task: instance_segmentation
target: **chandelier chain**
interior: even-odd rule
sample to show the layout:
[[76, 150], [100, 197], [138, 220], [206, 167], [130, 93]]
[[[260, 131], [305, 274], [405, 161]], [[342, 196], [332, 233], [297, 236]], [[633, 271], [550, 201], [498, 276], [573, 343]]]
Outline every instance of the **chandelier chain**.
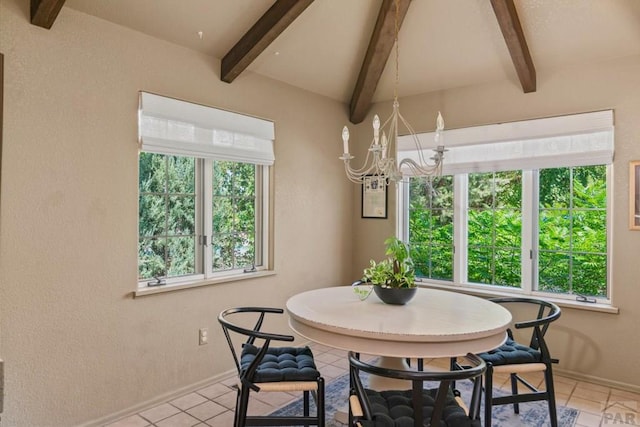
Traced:
[[395, 0], [394, 32], [395, 56], [395, 75], [394, 96], [394, 100], [397, 100], [398, 96], [399, 76], [399, 22], [399, 0]]

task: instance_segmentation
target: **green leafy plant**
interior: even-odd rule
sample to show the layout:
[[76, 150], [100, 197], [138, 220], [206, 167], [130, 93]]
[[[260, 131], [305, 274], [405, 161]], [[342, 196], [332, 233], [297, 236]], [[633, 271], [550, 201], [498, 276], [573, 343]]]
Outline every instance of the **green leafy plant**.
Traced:
[[364, 270], [362, 281], [383, 287], [396, 288], [411, 288], [415, 287], [415, 276], [414, 265], [410, 255], [409, 249], [406, 243], [395, 237], [391, 237], [385, 240], [386, 252], [388, 258], [378, 262], [374, 260], [370, 260], [370, 266]]

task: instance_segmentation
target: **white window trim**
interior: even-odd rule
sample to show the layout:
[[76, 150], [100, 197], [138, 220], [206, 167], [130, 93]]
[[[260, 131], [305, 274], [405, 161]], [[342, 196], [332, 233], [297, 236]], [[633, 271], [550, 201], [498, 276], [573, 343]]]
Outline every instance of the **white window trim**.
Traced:
[[139, 297], [183, 290], [232, 282], [251, 279], [254, 279], [276, 275], [275, 270], [263, 270], [246, 274], [244, 272], [217, 278], [184, 281], [173, 283], [168, 283], [167, 285], [155, 287], [143, 287], [136, 289], [133, 293], [133, 297]]
[[195, 256], [195, 263], [196, 271], [202, 271], [202, 273], [164, 278], [164, 285], [148, 287], [148, 283], [153, 282], [153, 278], [138, 280], [135, 296], [159, 293], [161, 292], [228, 282], [269, 275], [273, 274], [270, 247], [270, 240], [271, 236], [270, 225], [271, 200], [270, 185], [271, 172], [268, 166], [261, 166], [261, 176], [256, 176], [256, 191], [260, 187], [260, 202], [256, 206], [256, 218], [260, 218], [260, 223], [256, 223], [255, 259], [260, 261], [255, 267], [254, 271], [249, 272], [242, 268], [219, 271], [212, 271], [212, 254], [210, 248], [213, 232], [211, 220], [206, 220], [212, 218], [212, 192], [207, 190], [206, 182], [212, 182], [213, 172], [213, 159], [196, 159], [196, 227], [195, 234], [197, 239], [208, 236], [206, 248], [198, 241]]
[[[528, 248], [535, 250], [534, 244], [536, 240], [530, 231], [535, 231], [534, 220], [533, 198], [522, 198], [522, 227], [521, 288], [512, 288], [490, 285], [469, 283], [467, 279], [467, 241], [466, 230], [468, 197], [467, 193], [468, 175], [459, 171], [455, 166], [451, 171], [454, 177], [454, 265], [452, 282], [422, 278], [417, 280], [420, 284], [445, 289], [452, 289], [482, 296], [495, 296], [522, 295], [540, 297], [556, 302], [563, 306], [617, 314], [618, 310], [613, 304], [612, 232], [613, 202], [613, 181], [612, 177], [613, 135], [602, 151], [602, 146], [592, 146], [592, 155], [583, 165], [606, 163], [607, 195], [607, 298], [597, 298], [595, 303], [575, 301], [575, 295], [550, 293], [534, 290], [533, 285], [536, 272], [531, 261]], [[482, 126], [445, 131], [444, 137], [447, 147], [464, 147], [477, 144], [491, 144], [525, 138], [529, 139], [609, 131], [613, 131], [613, 110], [595, 112], [493, 125]], [[396, 235], [406, 241], [408, 237], [408, 210], [409, 186], [406, 178], [397, 186], [396, 227]], [[415, 155], [414, 148], [408, 142], [408, 137], [400, 137], [398, 160]], [[532, 194], [534, 186], [532, 170], [523, 170], [523, 195]], [[539, 167], [560, 167], [554, 159], [550, 162], [548, 157], [535, 165]], [[433, 141], [435, 132], [417, 135], [421, 141]], [[534, 163], [513, 162], [511, 166], [530, 166]], [[562, 167], [577, 166], [571, 161]], [[471, 172], [485, 169], [474, 167]], [[517, 167], [511, 170], [522, 169]]]
[[619, 314], [619, 308], [612, 304], [603, 302], [590, 303], [582, 302], [560, 297], [556, 294], [544, 293], [527, 294], [511, 287], [508, 291], [504, 289], [495, 289], [499, 287], [488, 285], [476, 285], [451, 282], [438, 281], [429, 279], [416, 279], [417, 285], [437, 289], [459, 292], [477, 296], [489, 298], [515, 296], [525, 296], [538, 297], [555, 303], [562, 307], [614, 314]]
[[[608, 298], [596, 298], [596, 303], [584, 303], [575, 300], [575, 295], [550, 293], [532, 289], [536, 273], [528, 250], [536, 250], [534, 237], [532, 232], [538, 230], [535, 226], [535, 213], [533, 207], [533, 198], [523, 197], [522, 201], [521, 288], [511, 288], [503, 286], [471, 283], [467, 279], [467, 197], [468, 174], [454, 175], [454, 253], [453, 282], [442, 281], [426, 278], [418, 278], [417, 282], [444, 288], [466, 289], [470, 293], [475, 293], [488, 296], [521, 295], [541, 297], [573, 306], [587, 308], [592, 307], [598, 311], [617, 312], [617, 308], [613, 308], [612, 285], [613, 278], [612, 257], [612, 165], [606, 165], [607, 187], [607, 290]], [[398, 202], [397, 207], [396, 235], [400, 236], [404, 241], [408, 240], [408, 209], [404, 209], [408, 202], [409, 192], [409, 184], [405, 182], [398, 186], [397, 197]], [[532, 193], [534, 181], [532, 171], [523, 171], [523, 195]], [[528, 187], [529, 193], [525, 193], [525, 186]], [[604, 310], [603, 306], [611, 309]]]

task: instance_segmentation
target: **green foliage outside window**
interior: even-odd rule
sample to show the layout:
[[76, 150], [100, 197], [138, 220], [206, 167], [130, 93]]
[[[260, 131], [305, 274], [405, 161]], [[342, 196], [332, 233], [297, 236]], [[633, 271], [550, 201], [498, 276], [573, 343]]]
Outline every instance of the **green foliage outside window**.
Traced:
[[606, 187], [606, 166], [591, 166], [589, 167], [545, 169], [540, 171], [539, 238], [538, 282], [540, 290], [552, 292], [572, 292], [592, 296], [607, 296]]
[[521, 200], [522, 176], [520, 171], [469, 174], [468, 245], [468, 256], [467, 273], [469, 282], [514, 287], [521, 287]]
[[453, 176], [448, 176], [432, 178], [411, 178], [410, 183], [409, 234], [411, 256], [414, 261], [416, 276], [449, 281], [453, 281]]
[[139, 281], [156, 277], [170, 277], [193, 274], [195, 269], [195, 160], [190, 158], [149, 153], [142, 152], [140, 156], [139, 167]]
[[[533, 255], [538, 278], [533, 290], [561, 293], [576, 293], [591, 296], [607, 296], [607, 220], [606, 165], [565, 168], [543, 169], [538, 172], [538, 200], [534, 204], [537, 225], [533, 238], [537, 238], [537, 253]], [[521, 274], [522, 232], [522, 171], [517, 171], [468, 174], [467, 244], [467, 279], [469, 283], [486, 284], [520, 288], [523, 281]], [[416, 270], [416, 276], [453, 281], [453, 223], [454, 209], [453, 176], [436, 178], [411, 178], [410, 183], [409, 208], [409, 241]]]
[[[203, 273], [202, 261], [196, 261], [203, 258], [203, 246], [198, 243], [198, 234], [203, 234], [202, 208], [198, 208], [204, 199], [202, 190], [197, 194], [196, 176], [206, 162], [195, 158], [172, 156], [142, 152], [139, 161], [139, 214], [138, 281], [156, 278], [170, 278]], [[213, 161], [213, 178], [210, 186], [204, 186], [212, 193], [210, 198], [212, 206], [211, 229], [210, 249], [212, 262], [209, 271], [214, 272], [250, 267], [255, 265], [256, 207], [256, 165], [224, 161]]]
[[256, 214], [255, 210], [256, 202], [256, 166], [251, 164], [222, 161], [215, 161], [214, 165], [213, 182], [213, 208], [212, 265], [213, 271], [218, 271], [250, 267], [255, 264], [255, 256]]

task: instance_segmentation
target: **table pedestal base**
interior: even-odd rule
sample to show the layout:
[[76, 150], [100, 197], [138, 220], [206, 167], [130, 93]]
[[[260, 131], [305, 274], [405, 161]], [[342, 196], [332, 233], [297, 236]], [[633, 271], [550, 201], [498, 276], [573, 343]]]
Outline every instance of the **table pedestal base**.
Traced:
[[[388, 390], [410, 390], [412, 386], [410, 381], [390, 378], [383, 377], [375, 375], [371, 375], [369, 378], [369, 388], [377, 391]], [[402, 358], [388, 357], [382, 356], [373, 364], [383, 368], [399, 370], [411, 370], [412, 368], [407, 364], [406, 359]]]

